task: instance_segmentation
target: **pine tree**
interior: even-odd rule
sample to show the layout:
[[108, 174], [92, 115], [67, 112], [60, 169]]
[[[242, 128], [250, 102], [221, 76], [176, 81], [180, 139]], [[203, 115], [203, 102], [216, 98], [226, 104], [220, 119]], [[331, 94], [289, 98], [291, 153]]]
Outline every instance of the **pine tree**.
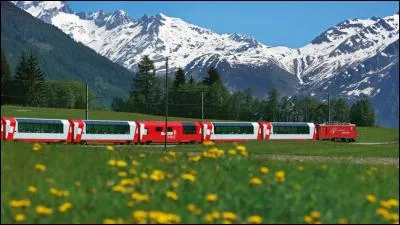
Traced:
[[214, 67], [210, 67], [207, 73], [207, 77], [206, 75], [203, 81], [203, 84], [210, 86], [217, 82], [221, 82], [221, 80], [218, 72]]
[[185, 83], [185, 79], [184, 70], [182, 68], [178, 68], [176, 72], [175, 73], [174, 87], [177, 88], [181, 85], [184, 85]]
[[266, 103], [265, 114], [265, 118], [269, 121], [278, 121], [278, 104], [279, 106], [278, 99], [278, 91], [274, 88], [268, 92], [268, 99]]
[[11, 75], [9, 66], [6, 58], [2, 50], [1, 52], [1, 105], [10, 103], [10, 98], [11, 92], [10, 94], [11, 86]]
[[27, 101], [26, 98], [29, 87], [29, 77], [28, 70], [27, 57], [25, 53], [22, 53], [18, 64], [16, 68], [16, 71], [15, 78], [13, 81], [13, 89], [12, 96], [13, 94], [15, 100], [13, 101], [15, 104], [22, 105], [27, 105]]
[[350, 110], [348, 105], [345, 99], [341, 98], [337, 99], [335, 99], [331, 101], [331, 107], [332, 119], [333, 121], [342, 122], [348, 122], [349, 120], [349, 116]]
[[27, 64], [28, 84], [28, 88], [26, 94], [26, 101], [27, 105], [36, 107], [41, 106], [45, 106], [47, 103], [46, 95], [45, 90], [46, 87], [45, 80], [44, 76], [39, 67], [36, 58], [31, 52], [27, 59]]
[[156, 85], [155, 68], [154, 63], [147, 55], [142, 57], [142, 58], [138, 65], [139, 70], [133, 79], [133, 83], [131, 92], [129, 96], [133, 99], [134, 107], [133, 111], [147, 113], [153, 112], [154, 108], [156, 93]]
[[189, 81], [189, 84], [194, 84], [195, 82], [192, 74]]
[[374, 111], [370, 102], [367, 98], [365, 98], [358, 101], [351, 106], [350, 113], [350, 121], [355, 124], [359, 126], [374, 126], [375, 124], [375, 115]]

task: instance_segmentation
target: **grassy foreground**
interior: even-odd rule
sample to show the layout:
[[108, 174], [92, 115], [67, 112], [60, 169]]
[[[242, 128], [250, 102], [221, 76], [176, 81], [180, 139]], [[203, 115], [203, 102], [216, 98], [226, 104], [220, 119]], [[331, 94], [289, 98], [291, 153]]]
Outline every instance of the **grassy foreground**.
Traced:
[[[166, 152], [142, 153], [143, 147], [135, 146], [136, 151], [105, 146], [86, 147], [78, 145], [36, 145], [20, 143], [2, 143], [1, 158], [1, 223], [23, 222], [38, 223], [109, 223], [114, 222], [137, 223], [225, 223], [312, 223], [316, 222], [329, 223], [347, 222], [352, 223], [398, 223], [399, 175], [398, 166], [374, 166], [347, 164], [285, 162], [280, 162], [251, 159], [252, 151], [247, 151], [245, 147], [228, 144], [221, 146], [200, 147], [204, 150], [195, 155], [177, 154], [172, 151]], [[21, 202], [12, 202], [12, 200], [26, 200]]]
[[[315, 141], [251, 141], [239, 146], [227, 143], [215, 146], [191, 145], [178, 145], [165, 152], [158, 146], [91, 146], [56, 144], [37, 145], [26, 143], [1, 143], [1, 223], [224, 223], [398, 223], [399, 175], [399, 165], [377, 166], [341, 163], [297, 162], [286, 162], [267, 160], [259, 156], [274, 154], [299, 156], [340, 156], [359, 158], [384, 157], [399, 159], [399, 144], [364, 145]], [[0, 108], [3, 116], [83, 119], [85, 110], [27, 108], [8, 106]], [[398, 129], [372, 128], [358, 128], [359, 136], [357, 142], [377, 142], [398, 141]], [[102, 112], [90, 112], [90, 119], [135, 120], [162, 120], [162, 117], [128, 113]], [[183, 118], [169, 118], [179, 120]]]

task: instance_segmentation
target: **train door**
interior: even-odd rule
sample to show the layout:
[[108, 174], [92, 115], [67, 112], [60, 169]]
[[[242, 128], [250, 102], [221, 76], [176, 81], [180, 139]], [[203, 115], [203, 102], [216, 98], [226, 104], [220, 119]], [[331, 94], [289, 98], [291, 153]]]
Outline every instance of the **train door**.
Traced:
[[78, 143], [82, 141], [82, 137], [84, 126], [84, 122], [81, 120], [70, 120], [70, 122], [72, 125], [72, 142], [74, 143]]
[[202, 125], [203, 132], [202, 133], [202, 141], [210, 141], [211, 137], [212, 127], [212, 123], [210, 122], [203, 122]]

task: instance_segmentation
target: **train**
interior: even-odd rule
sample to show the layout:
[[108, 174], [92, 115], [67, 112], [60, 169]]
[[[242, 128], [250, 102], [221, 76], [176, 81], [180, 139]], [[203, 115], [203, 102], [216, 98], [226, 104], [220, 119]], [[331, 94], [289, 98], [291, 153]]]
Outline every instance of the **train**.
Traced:
[[145, 144], [164, 143], [166, 138], [167, 143], [192, 144], [206, 141], [221, 142], [242, 142], [252, 140], [263, 140], [267, 141], [280, 140], [324, 140], [350, 142], [354, 142], [357, 136], [356, 125], [348, 123], [328, 123], [320, 124], [301, 122], [219, 122], [179, 121], [169, 121], [165, 127], [165, 121], [127, 121], [105, 120], [83, 120], [61, 119], [24, 118], [6, 117], [1, 118], [1, 141], [8, 141], [56, 143], [61, 142], [75, 144], [105, 143], [124, 144]]

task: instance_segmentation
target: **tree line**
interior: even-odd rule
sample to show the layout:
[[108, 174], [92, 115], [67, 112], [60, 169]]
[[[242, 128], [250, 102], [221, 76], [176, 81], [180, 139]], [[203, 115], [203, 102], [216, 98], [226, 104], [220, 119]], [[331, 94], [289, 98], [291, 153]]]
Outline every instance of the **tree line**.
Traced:
[[[5, 104], [26, 106], [35, 107], [70, 108], [77, 108], [81, 109], [86, 108], [86, 93], [85, 86], [81, 83], [77, 81], [64, 81], [46, 80], [44, 75], [37, 63], [37, 58], [31, 53], [28, 54], [24, 53], [21, 56], [14, 75], [11, 74], [9, 65], [3, 51], [1, 51], [1, 105]], [[88, 101], [91, 108], [95, 107], [94, 95], [92, 91], [89, 91], [90, 100]]]
[[[211, 67], [207, 70], [207, 74], [202, 81], [196, 82], [191, 75], [188, 81], [183, 68], [178, 68], [175, 74], [174, 79], [168, 78], [168, 112], [169, 116], [201, 118], [202, 114], [201, 103], [203, 94], [204, 110], [204, 118], [211, 119], [219, 119], [249, 121], [271, 121], [294, 122], [311, 122], [320, 123], [327, 122], [329, 111], [327, 102], [323, 102], [309, 96], [301, 98], [284, 96], [280, 97], [279, 92], [275, 89], [270, 90], [266, 98], [262, 99], [254, 97], [250, 89], [230, 93], [223, 84], [218, 72], [215, 68]], [[164, 115], [165, 111], [165, 78], [156, 76], [154, 62], [147, 56], [143, 56], [138, 65], [138, 72], [133, 76], [131, 91], [128, 98], [115, 98], [112, 103], [112, 109], [116, 111], [132, 112], [159, 115]], [[340, 98], [330, 100], [331, 117], [331, 121], [340, 122], [349, 122], [357, 124], [359, 126], [373, 126], [375, 123], [375, 116], [371, 103], [368, 98], [364, 98], [356, 102], [350, 106], [346, 99]]]

